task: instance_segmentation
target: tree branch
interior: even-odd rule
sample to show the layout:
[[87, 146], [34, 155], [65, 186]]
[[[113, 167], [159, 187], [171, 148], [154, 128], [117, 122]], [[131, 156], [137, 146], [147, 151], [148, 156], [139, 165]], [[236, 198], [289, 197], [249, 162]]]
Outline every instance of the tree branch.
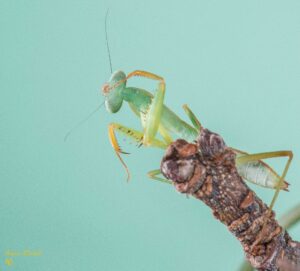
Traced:
[[[300, 204], [298, 204], [286, 213], [281, 217], [279, 219], [279, 224], [285, 229], [289, 229], [293, 227], [294, 225], [300, 221]], [[240, 266], [239, 270], [242, 271], [252, 271], [254, 270], [248, 261], [244, 261], [242, 265]]]
[[196, 198], [202, 201], [211, 208], [215, 217], [228, 227], [240, 242], [244, 250], [247, 259], [253, 268], [260, 270], [273, 271], [285, 270], [292, 271], [300, 270], [300, 243], [293, 241], [287, 232], [276, 222], [274, 212], [270, 213], [268, 208], [245, 183], [239, 175], [235, 166], [235, 154], [233, 150], [229, 148], [218, 134], [213, 133], [206, 129], [202, 129], [196, 144], [192, 144], [180, 139], [171, 144], [168, 148], [161, 164], [161, 170], [164, 176], [172, 181], [175, 187], [179, 192], [191, 195]]

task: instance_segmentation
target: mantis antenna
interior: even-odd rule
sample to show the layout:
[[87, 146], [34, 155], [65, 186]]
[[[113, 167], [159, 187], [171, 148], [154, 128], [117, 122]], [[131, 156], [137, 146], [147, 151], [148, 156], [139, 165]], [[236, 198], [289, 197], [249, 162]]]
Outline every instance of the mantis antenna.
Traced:
[[[104, 101], [91, 112], [90, 114], [80, 121], [69, 130], [66, 134], [64, 138], [64, 142], [66, 142], [72, 132], [82, 125], [84, 123], [90, 118], [104, 105], [105, 101]], [[105, 17], [105, 32], [106, 44], [109, 60], [110, 68], [111, 74], [112, 72], [112, 66], [111, 57], [108, 40], [107, 25], [107, 20], [109, 12], [109, 10], [108, 8]]]
[[81, 120], [69, 130], [66, 134], [64, 138], [64, 142], [66, 142], [69, 137], [71, 133], [79, 127], [89, 119], [104, 105], [105, 101], [104, 101], [98, 106], [89, 114], [83, 119]]
[[107, 20], [109, 12], [109, 10], [108, 8], [106, 13], [105, 20], [105, 31], [106, 43], [109, 60], [110, 68], [111, 74], [112, 72], [112, 66], [111, 57], [109, 45], [108, 41], [107, 26]]

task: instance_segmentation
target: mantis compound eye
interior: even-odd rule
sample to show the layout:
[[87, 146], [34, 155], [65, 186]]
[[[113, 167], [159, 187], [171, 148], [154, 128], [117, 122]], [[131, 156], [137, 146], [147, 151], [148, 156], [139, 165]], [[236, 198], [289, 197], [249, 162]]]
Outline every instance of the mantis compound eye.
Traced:
[[108, 95], [110, 90], [110, 87], [108, 83], [105, 83], [102, 87], [102, 92], [104, 96]]

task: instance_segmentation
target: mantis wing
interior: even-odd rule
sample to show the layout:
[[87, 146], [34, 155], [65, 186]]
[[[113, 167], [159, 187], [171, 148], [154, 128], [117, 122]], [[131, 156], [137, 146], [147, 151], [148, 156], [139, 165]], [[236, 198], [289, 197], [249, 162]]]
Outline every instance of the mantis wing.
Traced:
[[[249, 154], [247, 153], [236, 149], [232, 149], [236, 154], [236, 165], [239, 175], [245, 180], [260, 186], [273, 189], [277, 187], [280, 177], [268, 164], [261, 160], [249, 161], [244, 161], [247, 159], [239, 159], [244, 158]], [[289, 184], [284, 180], [283, 184], [281, 188], [283, 190], [287, 190]]]

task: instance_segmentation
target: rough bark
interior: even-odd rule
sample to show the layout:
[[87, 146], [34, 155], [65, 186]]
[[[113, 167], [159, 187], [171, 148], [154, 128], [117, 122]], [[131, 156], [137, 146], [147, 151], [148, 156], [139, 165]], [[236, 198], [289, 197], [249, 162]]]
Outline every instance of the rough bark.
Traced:
[[188, 143], [184, 140], [179, 139], [169, 146], [163, 159], [161, 165], [161, 170], [164, 176], [173, 182], [174, 186], [179, 192], [191, 195], [196, 198], [202, 201], [211, 208], [215, 217], [228, 227], [228, 228], [237, 238], [240, 242], [243, 248], [247, 259], [253, 267], [259, 270], [277, 271], [282, 270], [291, 271], [300, 270], [300, 243], [292, 240], [288, 233], [281, 227], [275, 219], [275, 212], [270, 213], [268, 208], [245, 183], [239, 175], [235, 166], [235, 154], [233, 150], [229, 148], [218, 134], [213, 133], [206, 129], [202, 129], [200, 135], [195, 144]]

